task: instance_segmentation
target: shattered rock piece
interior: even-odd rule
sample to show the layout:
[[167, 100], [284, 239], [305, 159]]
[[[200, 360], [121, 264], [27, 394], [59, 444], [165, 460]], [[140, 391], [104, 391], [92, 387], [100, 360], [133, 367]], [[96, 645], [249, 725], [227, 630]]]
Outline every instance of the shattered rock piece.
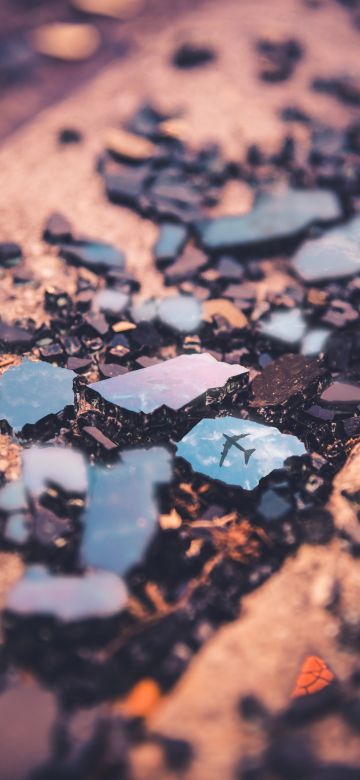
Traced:
[[116, 317], [122, 313], [129, 306], [129, 297], [127, 294], [120, 291], [109, 289], [100, 290], [94, 297], [93, 302], [94, 308]]
[[20, 246], [16, 243], [12, 242], [0, 242], [0, 266], [7, 268], [12, 267], [18, 264], [22, 259], [22, 250]]
[[242, 329], [246, 327], [248, 323], [247, 319], [243, 312], [227, 299], [211, 299], [204, 301], [202, 306], [203, 314], [203, 319], [206, 321], [211, 321], [214, 316], [219, 316], [225, 318], [232, 327], [236, 329]]
[[144, 162], [152, 158], [156, 152], [156, 146], [149, 140], [140, 135], [136, 135], [120, 128], [114, 128], [107, 132], [105, 142], [106, 149], [117, 157], [125, 161]]
[[118, 268], [123, 269], [125, 264], [125, 258], [122, 252], [109, 244], [98, 241], [80, 240], [72, 243], [62, 244], [60, 247], [60, 255], [66, 260], [77, 265], [83, 265], [93, 271], [98, 272], [102, 272], [110, 268]]
[[230, 378], [234, 378], [246, 374], [248, 370], [242, 366], [229, 365], [216, 360], [208, 354], [204, 353], [199, 355], [184, 355], [138, 371], [134, 371], [127, 374], [91, 384], [89, 388], [99, 394], [107, 401], [121, 408], [137, 413], [149, 414], [164, 405], [176, 411], [198, 398], [208, 390], [222, 388]]
[[260, 75], [261, 79], [267, 82], [276, 82], [283, 81], [290, 77], [302, 55], [302, 47], [297, 41], [293, 39], [282, 41], [262, 40], [257, 43], [257, 49], [261, 56], [261, 68]]
[[236, 216], [221, 217], [198, 225], [198, 230], [201, 242], [205, 249], [211, 252], [225, 251], [230, 249], [243, 250], [296, 237], [314, 223], [324, 223], [333, 221], [340, 218], [342, 214], [340, 204], [335, 194], [329, 190], [304, 190], [288, 189], [288, 190], [270, 193], [259, 196], [250, 212]]
[[73, 381], [76, 376], [72, 371], [43, 362], [34, 362], [25, 358], [20, 365], [9, 368], [0, 378], [1, 415], [15, 431], [19, 431], [26, 425], [34, 425], [49, 415], [55, 415], [60, 412], [66, 407], [74, 405]]
[[5, 610], [20, 617], [41, 616], [50, 617], [66, 623], [98, 618], [108, 618], [120, 613], [127, 603], [127, 590], [124, 582], [118, 577], [110, 572], [98, 571], [87, 573], [81, 576], [77, 575], [64, 575], [52, 574], [44, 566], [32, 566], [27, 569], [23, 578], [8, 592], [5, 604]]
[[164, 325], [182, 333], [191, 333], [198, 329], [202, 321], [203, 312], [199, 302], [193, 295], [180, 295], [162, 299], [154, 298], [144, 301], [132, 309], [132, 316], [136, 322], [152, 321], [156, 319], [160, 320]]
[[55, 212], [49, 216], [45, 224], [43, 232], [43, 237], [47, 242], [56, 244], [65, 241], [71, 241], [72, 237], [72, 227], [68, 219], [58, 212]]
[[292, 507], [291, 503], [285, 498], [272, 489], [267, 489], [262, 495], [259, 503], [257, 507], [257, 513], [265, 520], [272, 521], [280, 519], [288, 514]]
[[69, 494], [86, 494], [88, 484], [86, 463], [82, 454], [73, 449], [56, 446], [33, 446], [23, 451], [23, 480], [25, 488], [33, 499], [40, 497], [49, 485], [54, 485]]
[[191, 296], [182, 295], [180, 296], [173, 296], [166, 298], [159, 302], [157, 311], [157, 315], [161, 322], [170, 327], [182, 333], [192, 333], [198, 329], [202, 320], [202, 309], [200, 304], [197, 299]]
[[165, 283], [169, 285], [177, 284], [183, 281], [193, 277], [208, 264], [208, 259], [201, 250], [200, 250], [192, 244], [188, 244], [176, 261], [165, 269], [164, 273]]
[[127, 206], [136, 210], [142, 212], [141, 200], [144, 188], [150, 173], [150, 169], [147, 164], [139, 165], [127, 165], [115, 163], [113, 165], [105, 164], [103, 171], [102, 171], [107, 195], [110, 201]]
[[351, 382], [339, 379], [335, 381], [324, 390], [320, 397], [320, 401], [336, 408], [346, 406], [356, 406], [360, 405], [360, 385], [352, 384]]
[[98, 447], [102, 451], [109, 453], [113, 452], [118, 449], [118, 445], [115, 443], [108, 437], [99, 429], [95, 426], [84, 426], [82, 430], [85, 435], [90, 439], [91, 443]]
[[216, 57], [215, 52], [210, 48], [206, 46], [189, 42], [190, 43], [183, 43], [173, 55], [173, 65], [181, 69], [195, 68], [212, 62]]
[[312, 85], [314, 90], [332, 95], [341, 101], [348, 104], [355, 105], [360, 105], [360, 81], [348, 76], [337, 76], [339, 77], [327, 78], [317, 78], [313, 80]]
[[288, 354], [280, 357], [267, 366], [254, 380], [252, 384], [252, 388], [254, 399], [250, 402], [252, 407], [272, 406], [283, 404], [295, 395], [302, 392], [307, 388], [315, 383], [323, 374], [324, 370], [320, 363], [314, 358], [297, 355]]
[[259, 321], [259, 331], [263, 334], [271, 338], [291, 344], [299, 342], [304, 336], [307, 326], [302, 311], [298, 308], [294, 308], [286, 311], [273, 311], [268, 318]]
[[219, 261], [216, 267], [219, 274], [221, 278], [228, 281], [239, 282], [243, 279], [244, 275], [244, 270], [242, 266], [237, 262], [230, 257], [224, 256]]
[[154, 447], [148, 450], [131, 450], [122, 452], [122, 461], [111, 468], [94, 467], [90, 476], [91, 483], [89, 504], [84, 517], [84, 534], [82, 544], [82, 556], [87, 565], [109, 570], [123, 575], [135, 564], [140, 562], [156, 529], [158, 514], [154, 488], [161, 483], [169, 482], [172, 475], [170, 454], [163, 448]]
[[32, 40], [34, 48], [38, 53], [54, 58], [67, 61], [79, 61], [88, 59], [95, 53], [99, 46], [100, 42], [100, 36], [95, 26], [88, 24], [76, 24], [56, 22], [42, 25], [32, 32]]
[[187, 236], [187, 229], [185, 226], [171, 222], [162, 222], [160, 228], [158, 238], [154, 248], [154, 252], [156, 263], [161, 266], [175, 260], [185, 244]]
[[80, 373], [88, 371], [90, 369], [92, 361], [88, 358], [69, 357], [67, 364], [67, 368], [72, 371]]
[[63, 128], [59, 131], [58, 136], [58, 142], [64, 145], [76, 143], [80, 143], [83, 137], [81, 132], [77, 129], [68, 127], [69, 128]]
[[294, 436], [280, 433], [277, 428], [229, 416], [216, 419], [203, 419], [177, 444], [177, 455], [188, 461], [194, 470], [227, 484], [239, 486], [246, 490], [253, 490], [259, 483], [262, 478], [283, 466], [287, 458], [294, 456], [301, 456], [307, 452], [301, 441]]
[[26, 349], [30, 347], [34, 339], [33, 333], [16, 326], [12, 326], [0, 321], [0, 345], [4, 346], [7, 349], [21, 348]]
[[301, 347], [301, 354], [307, 356], [317, 356], [324, 351], [331, 332], [328, 328], [313, 328], [306, 333], [302, 340]]
[[306, 241], [295, 254], [292, 263], [295, 272], [306, 282], [321, 281], [331, 279], [343, 278], [353, 276], [359, 272], [360, 266], [360, 217], [355, 217], [344, 225], [334, 228], [323, 235], [322, 238]]

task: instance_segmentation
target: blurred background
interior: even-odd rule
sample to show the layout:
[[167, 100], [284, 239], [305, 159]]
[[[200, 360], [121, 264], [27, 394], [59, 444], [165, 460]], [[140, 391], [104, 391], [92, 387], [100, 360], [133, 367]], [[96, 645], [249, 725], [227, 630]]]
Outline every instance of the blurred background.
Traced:
[[120, 60], [136, 50], [140, 35], [145, 31], [156, 36], [162, 26], [172, 24], [183, 11], [203, 4], [204, 0], [0, 0], [0, 89], [2, 109], [0, 115], [0, 139], [5, 138], [44, 107], [57, 101], [94, 76], [103, 66], [112, 61]]

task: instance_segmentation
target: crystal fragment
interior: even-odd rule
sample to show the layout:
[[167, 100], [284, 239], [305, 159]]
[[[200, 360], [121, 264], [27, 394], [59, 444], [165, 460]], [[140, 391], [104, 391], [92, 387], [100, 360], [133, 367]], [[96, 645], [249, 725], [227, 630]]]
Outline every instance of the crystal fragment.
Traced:
[[116, 615], [125, 607], [127, 599], [127, 590], [123, 581], [111, 572], [97, 571], [86, 573], [82, 576], [76, 575], [51, 574], [44, 566], [30, 566], [26, 571], [24, 576], [8, 593], [5, 602], [5, 609], [19, 617], [40, 616], [47, 616], [67, 623], [97, 618], [107, 618]]
[[74, 400], [72, 385], [76, 374], [72, 371], [43, 362], [33, 362], [25, 358], [20, 365], [9, 368], [0, 378], [1, 417], [6, 420], [15, 431], [22, 429], [27, 424], [34, 425], [49, 415], [58, 413], [68, 406], [73, 406]]
[[196, 399], [209, 389], [222, 388], [231, 377], [235, 378], [247, 372], [246, 367], [225, 364], [217, 361], [208, 354], [204, 353], [199, 355], [184, 355], [138, 371], [132, 371], [125, 375], [94, 383], [88, 387], [100, 394], [105, 400], [115, 405], [133, 412], [141, 412], [149, 414], [164, 405], [173, 410], [179, 410], [185, 405]]
[[220, 217], [199, 225], [199, 232], [201, 241], [206, 250], [216, 252], [232, 248], [239, 250], [253, 246], [294, 237], [314, 223], [323, 223], [330, 222], [341, 217], [341, 207], [335, 194], [328, 190], [301, 190], [290, 189], [259, 196], [251, 212], [237, 216]]
[[79, 240], [75, 242], [64, 244], [60, 246], [60, 254], [66, 260], [77, 265], [83, 265], [96, 272], [101, 272], [110, 268], [118, 268], [123, 269], [125, 262], [124, 254], [119, 250], [109, 244], [98, 241]]
[[192, 428], [177, 445], [177, 455], [188, 461], [194, 470], [214, 479], [252, 491], [262, 478], [283, 466], [288, 457], [305, 455], [306, 450], [301, 441], [294, 436], [281, 433], [278, 429], [247, 420], [238, 419], [230, 416], [216, 419], [204, 419]]
[[165, 449], [156, 447], [149, 450], [129, 450], [122, 453], [122, 461], [111, 468], [93, 467], [90, 477], [90, 491], [89, 504], [84, 517], [84, 534], [82, 544], [82, 557], [87, 565], [123, 574], [135, 564], [140, 562], [156, 529], [158, 514], [155, 496], [155, 488], [161, 483], [169, 482], [171, 478], [171, 457]]

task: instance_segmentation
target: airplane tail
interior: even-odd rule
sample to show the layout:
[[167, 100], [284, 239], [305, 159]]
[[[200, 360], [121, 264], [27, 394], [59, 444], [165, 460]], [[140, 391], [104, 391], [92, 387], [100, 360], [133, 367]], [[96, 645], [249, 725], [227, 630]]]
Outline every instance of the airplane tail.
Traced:
[[253, 453], [255, 452], [256, 448], [252, 449], [250, 449], [244, 450], [244, 456], [245, 464], [247, 465], [250, 458]]

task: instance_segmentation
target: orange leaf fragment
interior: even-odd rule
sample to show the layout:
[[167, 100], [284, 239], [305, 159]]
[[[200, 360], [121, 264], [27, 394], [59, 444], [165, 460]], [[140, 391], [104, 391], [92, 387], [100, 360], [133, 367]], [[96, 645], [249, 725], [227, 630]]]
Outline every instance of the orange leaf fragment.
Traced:
[[324, 660], [317, 656], [308, 656], [305, 660], [301, 668], [294, 690], [291, 698], [295, 698], [316, 693], [326, 687], [335, 680], [335, 676]]
[[130, 718], [134, 718], [138, 717], [145, 718], [151, 713], [158, 703], [161, 696], [161, 691], [157, 683], [151, 678], [144, 678], [137, 683], [125, 698], [115, 703], [115, 710]]

